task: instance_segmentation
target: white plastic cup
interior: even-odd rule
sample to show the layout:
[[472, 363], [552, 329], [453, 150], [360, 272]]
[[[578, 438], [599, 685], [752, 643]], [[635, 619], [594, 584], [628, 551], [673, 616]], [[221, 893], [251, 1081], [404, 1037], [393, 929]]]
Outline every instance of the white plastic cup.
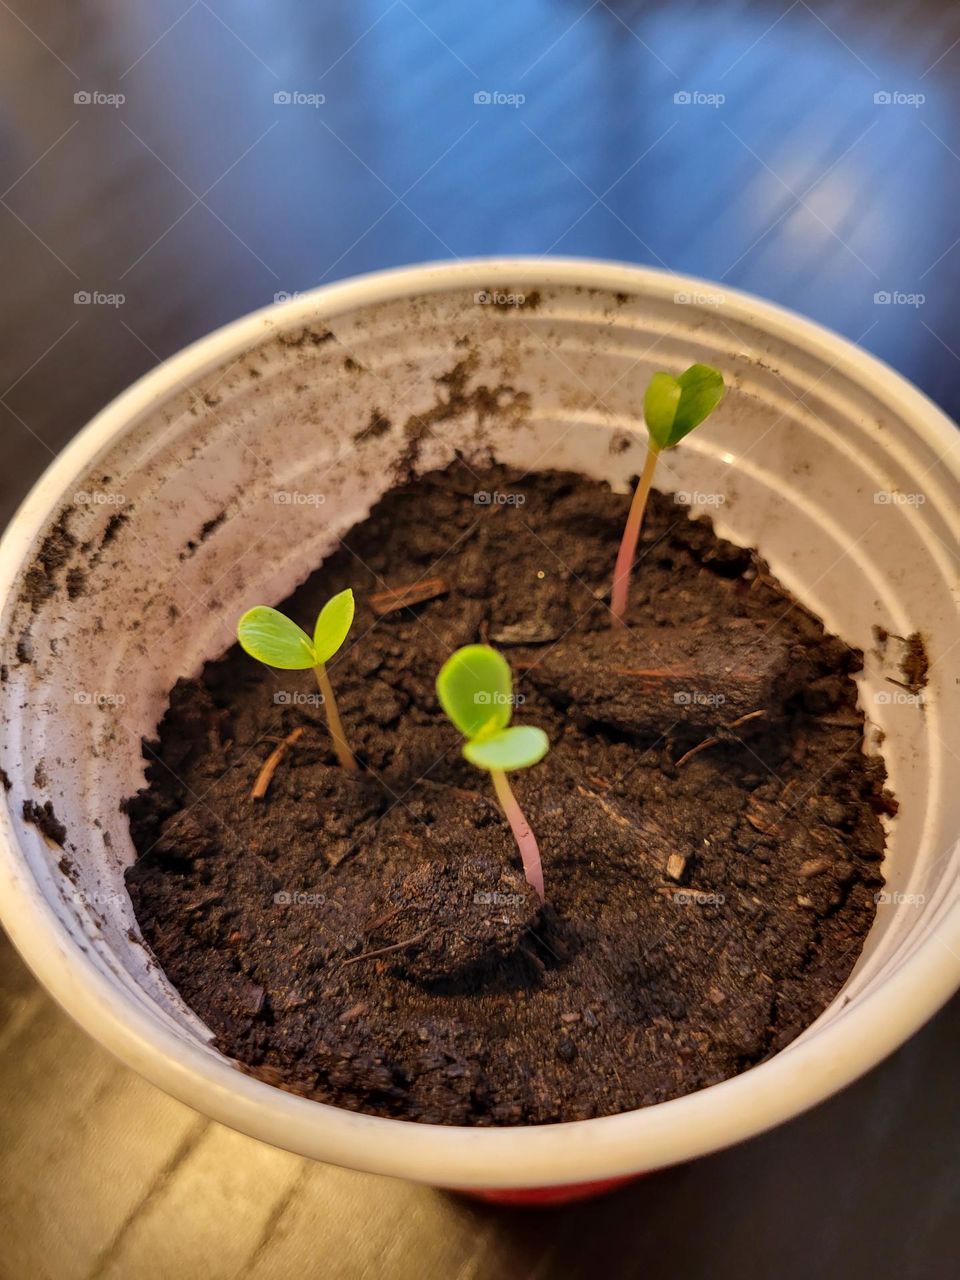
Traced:
[[[5, 729], [0, 760], [12, 784], [0, 814], [0, 902], [3, 924], [39, 979], [81, 1025], [135, 1070], [202, 1113], [282, 1148], [358, 1169], [464, 1188], [572, 1188], [637, 1174], [730, 1145], [800, 1113], [870, 1069], [926, 1021], [960, 984], [960, 906], [957, 889], [960, 788], [949, 785], [960, 750], [960, 685], [951, 675], [957, 637], [953, 584], [960, 474], [957, 430], [932, 404], [888, 368], [838, 337], [775, 307], [708, 283], [615, 264], [534, 258], [477, 261], [379, 273], [317, 290], [232, 323], [156, 368], [105, 409], [57, 459], [27, 498], [0, 544], [4, 676], [0, 704]], [[140, 942], [122, 873], [135, 854], [119, 802], [143, 784], [140, 737], [152, 735], [173, 682], [231, 643], [236, 616], [254, 601], [283, 599], [387, 489], [402, 457], [423, 469], [444, 464], [458, 448], [536, 469], [573, 468], [623, 488], [642, 460], [641, 389], [657, 367], [678, 371], [696, 359], [722, 368], [731, 392], [708, 424], [660, 463], [660, 487], [705, 496], [720, 534], [760, 549], [784, 584], [867, 657], [859, 692], [870, 723], [885, 734], [882, 749], [899, 805], [884, 866], [888, 886], [862, 955], [843, 990], [813, 1026], [773, 1059], [717, 1086], [638, 1111], [570, 1124], [480, 1129], [423, 1125], [362, 1115], [303, 1099], [250, 1078], [220, 1054]], [[66, 505], [72, 547], [37, 608], [21, 598], [26, 571]], [[896, 697], [898, 640], [878, 649], [874, 624], [899, 637], [920, 631], [931, 665], [922, 700]], [[26, 800], [50, 802], [68, 831], [63, 859], [21, 815]], [[482, 385], [497, 390], [499, 415], [479, 415], [468, 391]], [[454, 369], [468, 393], [441, 413]], [[391, 420], [388, 432], [362, 432], [376, 412]]]

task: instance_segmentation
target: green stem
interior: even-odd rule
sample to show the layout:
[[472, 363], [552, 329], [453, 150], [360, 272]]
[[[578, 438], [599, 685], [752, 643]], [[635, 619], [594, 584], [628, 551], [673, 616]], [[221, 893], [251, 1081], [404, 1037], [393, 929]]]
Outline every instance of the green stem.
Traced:
[[616, 561], [611, 598], [611, 609], [617, 626], [625, 626], [624, 617], [627, 604], [631, 575], [643, 519], [660, 451], [659, 447], [650, 438], [644, 466], [633, 497]]
[[317, 683], [324, 700], [324, 708], [327, 722], [333, 741], [336, 754], [340, 764], [345, 770], [357, 772], [359, 767], [348, 744], [332, 687], [324, 665], [319, 664], [314, 667]]

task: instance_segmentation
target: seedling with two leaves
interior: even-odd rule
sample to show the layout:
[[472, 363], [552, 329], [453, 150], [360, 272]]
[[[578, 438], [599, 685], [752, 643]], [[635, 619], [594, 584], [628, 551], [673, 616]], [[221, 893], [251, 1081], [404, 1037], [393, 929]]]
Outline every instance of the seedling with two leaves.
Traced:
[[647, 387], [644, 400], [644, 415], [649, 434], [645, 463], [634, 494], [615, 565], [610, 607], [616, 624], [623, 627], [634, 560], [648, 498], [660, 453], [674, 447], [714, 410], [726, 393], [722, 376], [715, 368], [702, 364], [694, 364], [677, 378], [665, 372], [656, 372]]
[[508, 782], [507, 773], [534, 765], [544, 757], [550, 746], [543, 729], [531, 726], [510, 726], [514, 703], [512, 673], [506, 660], [489, 645], [473, 644], [459, 649], [445, 662], [437, 677], [436, 688], [443, 711], [467, 740], [462, 749], [466, 759], [477, 768], [489, 773], [495, 792], [517, 842], [527, 881], [544, 902], [544, 880], [538, 845]]
[[287, 670], [300, 670], [313, 668], [322, 697], [326, 718], [338, 760], [344, 769], [356, 771], [358, 766], [347, 741], [326, 666], [342, 647], [354, 618], [355, 604], [352, 590], [348, 589], [330, 598], [319, 613], [312, 638], [292, 620], [273, 608], [258, 605], [244, 613], [238, 624], [237, 633], [240, 644], [248, 654], [267, 666]]

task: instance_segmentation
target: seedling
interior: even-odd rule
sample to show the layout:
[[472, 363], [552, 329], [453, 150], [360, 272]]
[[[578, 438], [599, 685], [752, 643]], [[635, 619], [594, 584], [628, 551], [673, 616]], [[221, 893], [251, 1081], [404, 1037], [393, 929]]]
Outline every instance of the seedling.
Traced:
[[486, 645], [470, 645], [457, 650], [445, 663], [437, 676], [436, 687], [442, 709], [467, 740], [463, 748], [464, 757], [479, 769], [489, 772], [494, 789], [518, 845], [527, 881], [544, 902], [543, 871], [537, 842], [509, 785], [506, 772], [531, 766], [540, 761], [549, 749], [549, 741], [543, 730], [532, 726], [509, 726], [514, 702], [511, 670], [506, 660], [494, 649]]
[[722, 374], [709, 366], [695, 363], [677, 378], [665, 372], [655, 372], [648, 385], [644, 399], [644, 415], [649, 434], [645, 463], [633, 497], [615, 566], [611, 600], [611, 608], [616, 624], [623, 627], [633, 565], [646, 506], [660, 453], [665, 449], [674, 447], [709, 415], [722, 400], [725, 390]]
[[324, 710], [338, 760], [344, 769], [356, 771], [358, 767], [346, 738], [326, 666], [342, 646], [354, 618], [355, 606], [352, 590], [348, 589], [331, 598], [319, 612], [312, 639], [293, 621], [275, 609], [258, 605], [245, 613], [238, 623], [237, 635], [242, 648], [254, 658], [268, 666], [285, 670], [299, 670], [313, 668], [323, 700]]

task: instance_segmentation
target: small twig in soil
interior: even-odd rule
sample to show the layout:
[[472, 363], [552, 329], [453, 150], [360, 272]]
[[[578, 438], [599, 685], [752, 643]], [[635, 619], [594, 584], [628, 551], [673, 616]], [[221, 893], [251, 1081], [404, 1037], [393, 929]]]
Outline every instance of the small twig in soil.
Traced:
[[577, 791], [584, 797], [594, 800], [612, 821], [623, 828], [630, 828], [634, 825], [622, 814], [603, 798], [591, 790], [578, 784]]
[[365, 933], [369, 935], [395, 917], [407, 908], [406, 904], [403, 906], [396, 906], [387, 911], [368, 923], [365, 929]]
[[391, 588], [372, 594], [369, 598], [369, 602], [375, 614], [382, 617], [405, 608], [431, 600], [447, 593], [449, 589], [443, 578], [435, 577], [402, 587]]
[[271, 753], [261, 768], [250, 794], [251, 800], [260, 800], [265, 797], [275, 773], [288, 748], [298, 741], [304, 731], [304, 727], [295, 728]]
[[[723, 736], [710, 736], [686, 752], [674, 763], [674, 767], [679, 768], [700, 752], [724, 741]], [[728, 725], [721, 727], [726, 730], [731, 730], [743, 724], [766, 714], [765, 709], [759, 709], [739, 717]]]
[[744, 812], [744, 816], [753, 828], [762, 834], [766, 835], [777, 836], [781, 835], [781, 828], [776, 824], [772, 824], [767, 822], [757, 814], [748, 809]]
[[719, 743], [721, 739], [717, 737], [708, 737], [697, 745], [687, 751], [676, 761], [674, 767], [678, 768], [681, 767], [700, 752], [710, 747]]
[[427, 930], [404, 941], [348, 958], [342, 962], [343, 967], [363, 960], [375, 958], [407, 948], [424, 940], [431, 930]]
[[752, 720], [766, 715], [766, 709], [761, 708], [741, 716], [729, 724], [726, 728], [732, 729]]

